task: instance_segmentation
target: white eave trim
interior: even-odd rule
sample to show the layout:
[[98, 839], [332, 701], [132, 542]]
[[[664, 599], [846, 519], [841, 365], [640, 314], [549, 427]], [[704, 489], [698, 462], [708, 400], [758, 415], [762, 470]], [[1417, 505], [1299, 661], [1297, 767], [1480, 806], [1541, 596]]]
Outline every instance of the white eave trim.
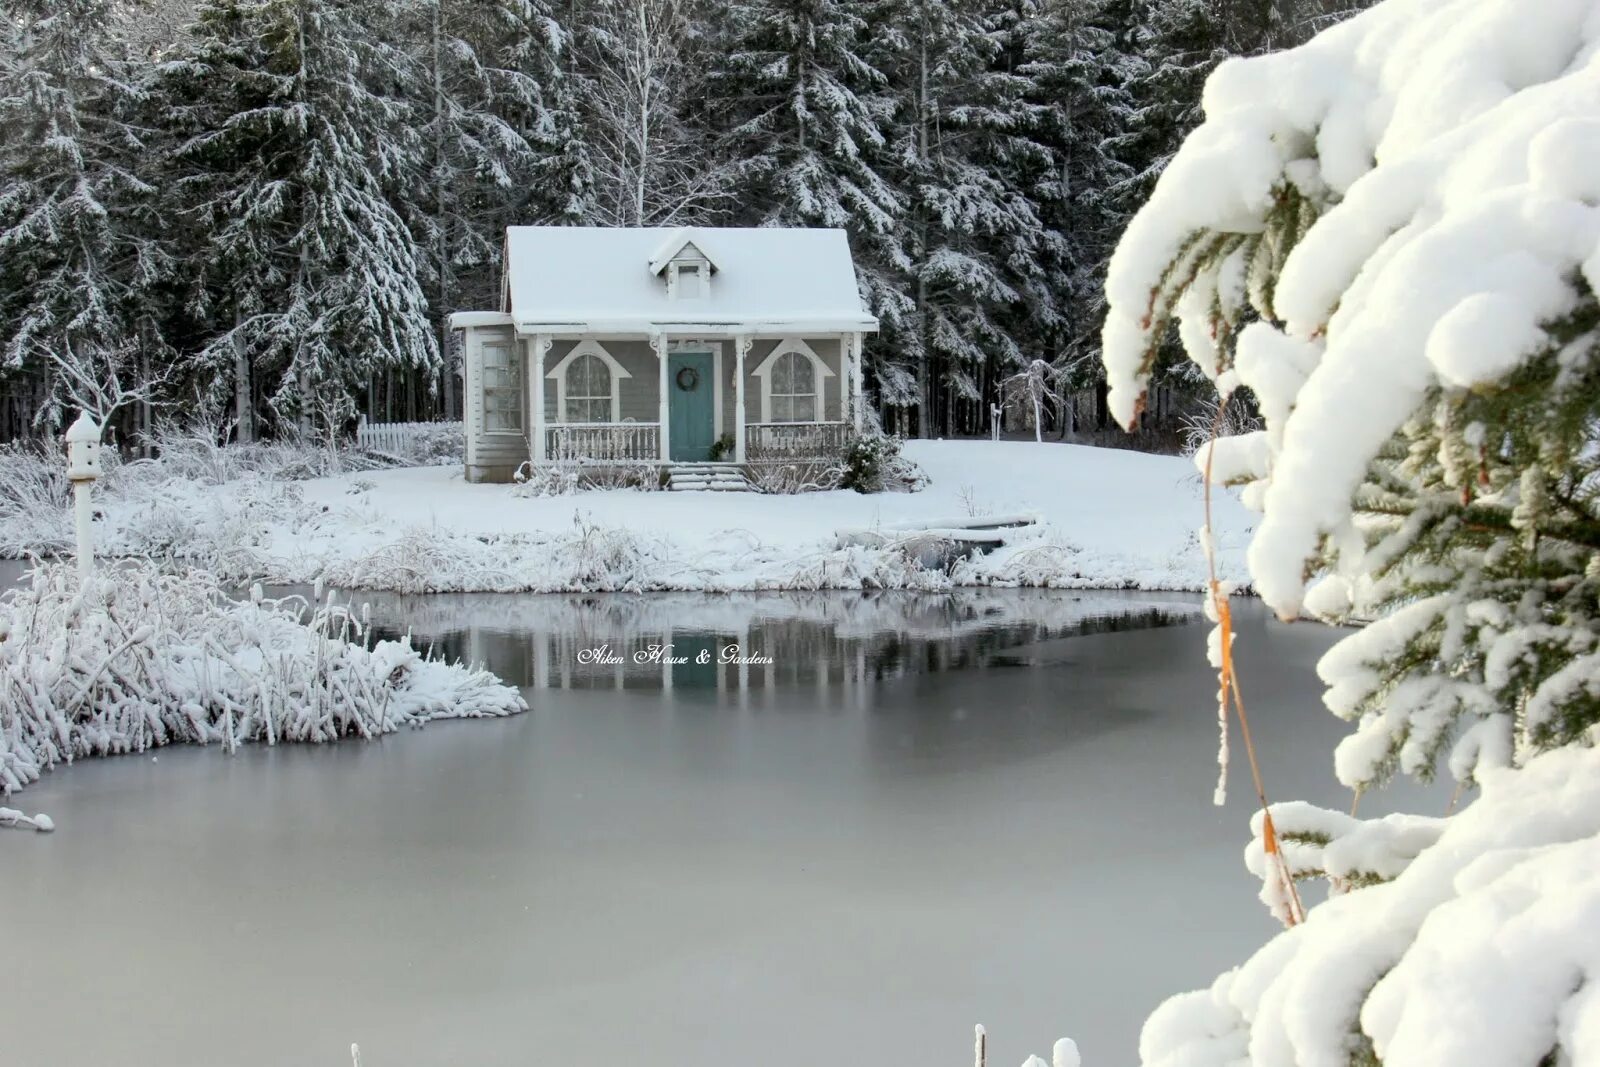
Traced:
[[517, 331], [524, 334], [545, 333], [555, 335], [614, 334], [665, 334], [691, 336], [735, 335], [764, 336], [810, 336], [851, 332], [876, 333], [879, 328], [878, 319], [869, 316], [850, 318], [830, 318], [779, 320], [743, 320], [718, 322], [678, 321], [639, 317], [560, 322], [516, 320]]
[[507, 313], [484, 311], [453, 312], [449, 317], [449, 326], [452, 330], [476, 327], [505, 326], [514, 324], [513, 316]]

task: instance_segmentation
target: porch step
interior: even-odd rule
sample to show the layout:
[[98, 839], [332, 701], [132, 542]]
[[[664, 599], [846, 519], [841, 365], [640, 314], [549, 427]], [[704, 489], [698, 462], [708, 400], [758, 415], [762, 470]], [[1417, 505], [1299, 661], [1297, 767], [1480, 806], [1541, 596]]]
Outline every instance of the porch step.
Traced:
[[668, 469], [668, 489], [672, 491], [748, 491], [750, 486], [741, 468], [735, 464], [709, 463], [671, 464]]

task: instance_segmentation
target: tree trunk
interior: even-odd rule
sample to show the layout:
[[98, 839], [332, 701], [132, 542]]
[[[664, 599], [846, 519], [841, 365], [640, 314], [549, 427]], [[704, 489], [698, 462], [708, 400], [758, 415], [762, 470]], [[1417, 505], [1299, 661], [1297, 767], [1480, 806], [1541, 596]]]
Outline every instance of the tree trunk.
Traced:
[[434, 0], [432, 27], [434, 110], [435, 114], [434, 167], [436, 226], [436, 243], [435, 254], [438, 286], [439, 352], [442, 370], [441, 391], [447, 419], [453, 417], [454, 391], [449, 355], [449, 333], [448, 318], [451, 301], [451, 281], [448, 238], [449, 212], [447, 199], [449, 192], [444, 166], [445, 144], [444, 122], [445, 110], [442, 64], [442, 0]]
[[[925, 207], [919, 202], [917, 209], [919, 234], [918, 271], [916, 294], [917, 314], [916, 319], [922, 353], [919, 369], [920, 387], [919, 436], [925, 439], [933, 437], [935, 378], [927, 309], [927, 284], [921, 268], [927, 259], [929, 226]], [[919, 172], [925, 170], [928, 156], [928, 88], [926, 24], [924, 19], [919, 40], [919, 61], [917, 155]]]
[[244, 444], [252, 443], [256, 439], [252, 394], [251, 369], [248, 353], [238, 330], [243, 318], [236, 310], [235, 317], [235, 332], [232, 344], [233, 351], [234, 402], [236, 429], [236, 442]]

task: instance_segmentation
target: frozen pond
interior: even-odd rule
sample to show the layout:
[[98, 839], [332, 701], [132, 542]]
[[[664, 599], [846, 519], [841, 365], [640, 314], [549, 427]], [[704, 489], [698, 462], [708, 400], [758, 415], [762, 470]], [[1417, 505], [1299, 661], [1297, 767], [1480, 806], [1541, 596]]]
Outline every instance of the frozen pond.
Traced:
[[[967, 1063], [973, 1022], [989, 1027], [991, 1064], [1012, 1067], [1064, 1034], [1078, 1039], [1089, 1067], [1133, 1064], [1139, 1021], [1162, 996], [1207, 982], [1274, 930], [1240, 861], [1252, 799], [1241, 760], [1228, 806], [1213, 809], [1214, 692], [1192, 597], [978, 590], [948, 596], [370, 597], [377, 623], [404, 626], [527, 687], [531, 713], [511, 720], [439, 724], [377, 743], [243, 751], [177, 750], [63, 768], [20, 795], [18, 805], [56, 818], [55, 835], [1, 834], [0, 1062], [9, 1067], [346, 1065], [357, 1041], [366, 1067], [635, 1063], [666, 1067]], [[1280, 626], [1242, 602], [1239, 659], [1270, 787], [1279, 795], [1347, 805], [1328, 768], [1343, 726], [1320, 708], [1311, 664], [1337, 635], [1322, 626]], [[633, 663], [633, 653], [669, 641], [688, 664]], [[773, 662], [716, 665], [732, 643]]]

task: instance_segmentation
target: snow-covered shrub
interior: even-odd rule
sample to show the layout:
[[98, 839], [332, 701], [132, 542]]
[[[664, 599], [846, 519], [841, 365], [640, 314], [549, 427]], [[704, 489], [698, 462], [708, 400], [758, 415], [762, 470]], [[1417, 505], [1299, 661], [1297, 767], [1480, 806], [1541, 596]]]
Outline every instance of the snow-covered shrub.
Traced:
[[566, 466], [551, 464], [535, 464], [530, 461], [524, 461], [515, 472], [513, 494], [520, 497], [541, 497], [565, 495], [579, 490], [579, 478], [576, 470]]
[[899, 437], [880, 434], [860, 434], [852, 437], [846, 447], [843, 459], [844, 471], [842, 486], [853, 489], [860, 493], [873, 493], [882, 491], [893, 464], [900, 456], [903, 443]]
[[258, 589], [245, 601], [230, 600], [214, 575], [199, 571], [165, 575], [149, 563], [128, 563], [108, 569], [84, 584], [69, 564], [39, 565], [22, 586], [0, 596], [0, 796], [9, 795], [55, 765], [81, 758], [143, 751], [175, 742], [216, 743], [230, 750], [242, 742], [332, 742], [348, 737], [371, 738], [434, 719], [510, 715], [527, 707], [519, 694], [482, 670], [425, 658], [405, 640], [369, 642], [362, 621], [334, 603], [264, 599]]
[[1192, 457], [1215, 438], [1234, 437], [1258, 432], [1264, 427], [1252, 404], [1242, 403], [1239, 394], [1235, 393], [1227, 402], [1218, 396], [1200, 400], [1195, 409], [1184, 414], [1179, 421], [1181, 438], [1180, 447], [1184, 456]]
[[466, 450], [464, 425], [460, 422], [412, 423], [410, 431], [402, 440], [400, 447], [388, 451], [414, 466], [437, 466], [458, 464], [464, 461]]
[[1483, 797], [1443, 825], [1414, 822], [1379, 830], [1291, 811], [1283, 858], [1302, 874], [1321, 869], [1345, 889], [1207, 994], [1178, 999], [1150, 1020], [1143, 1049], [1146, 1064], [1579, 1063], [1600, 1055], [1600, 1001], [1593, 995], [1596, 861], [1593, 816], [1571, 811], [1578, 797], [1592, 811], [1600, 769], [1588, 747], [1600, 715], [1600, 147], [1600, 9], [1590, 0], [1388, 0], [1290, 52], [1223, 64], [1206, 84], [1204, 124], [1184, 143], [1110, 263], [1104, 350], [1114, 414], [1126, 426], [1138, 420], [1155, 358], [1173, 324], [1189, 357], [1226, 396], [1245, 385], [1258, 401], [1265, 429], [1212, 442], [1194, 459], [1264, 514], [1248, 555], [1256, 591], [1284, 618], [1357, 612], [1375, 621], [1334, 648], [1319, 665], [1328, 708], [1358, 725], [1335, 754], [1337, 777], [1360, 790], [1401, 771], [1428, 778], [1442, 761], [1462, 783], [1482, 783]]
[[913, 492], [927, 486], [927, 478], [916, 464], [901, 454], [904, 442], [900, 437], [874, 432], [851, 436], [841, 461], [843, 466], [841, 486], [864, 494], [888, 491]]
[[924, 566], [921, 555], [913, 547], [897, 543], [881, 547], [846, 546], [827, 553], [800, 566], [780, 586], [787, 590], [851, 589], [938, 592], [948, 590], [953, 584], [952, 572], [941, 566]]
[[797, 461], [752, 461], [746, 466], [747, 478], [751, 486], [758, 491], [770, 494], [788, 495], [807, 492], [826, 491], [841, 488], [845, 472], [837, 463], [825, 460]]
[[654, 491], [663, 488], [663, 467], [656, 463], [643, 463], [596, 466], [575, 466], [563, 464], [536, 464], [526, 461], [516, 470], [514, 495], [526, 497], [558, 496], [586, 490], [632, 489], [643, 491]]
[[[65, 460], [60, 442], [53, 440], [0, 445], [0, 555], [15, 558], [31, 552], [54, 552], [63, 550], [74, 544], [70, 510], [70, 488], [65, 475]], [[103, 460], [109, 472], [115, 470], [115, 456], [108, 453]]]
[[581, 488], [598, 490], [619, 489], [630, 489], [644, 491], [656, 491], [662, 489], [664, 484], [664, 469], [659, 463], [635, 463], [628, 464], [594, 465], [581, 467], [578, 472], [578, 483]]

